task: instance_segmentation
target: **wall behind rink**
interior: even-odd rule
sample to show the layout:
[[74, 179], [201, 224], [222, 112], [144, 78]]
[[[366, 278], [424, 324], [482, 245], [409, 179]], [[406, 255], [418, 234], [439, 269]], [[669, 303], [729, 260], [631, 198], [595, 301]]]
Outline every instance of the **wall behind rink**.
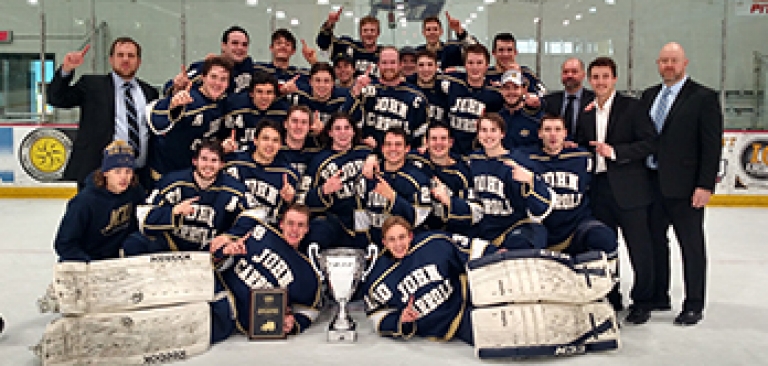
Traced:
[[[76, 132], [75, 126], [50, 125], [48, 126], [19, 125], [0, 127], [0, 198], [13, 197], [71, 197], [75, 192], [76, 185], [72, 182], [62, 181], [62, 174], [70, 155]], [[712, 203], [720, 205], [768, 206], [768, 131], [726, 131], [723, 137], [723, 150], [715, 197]]]

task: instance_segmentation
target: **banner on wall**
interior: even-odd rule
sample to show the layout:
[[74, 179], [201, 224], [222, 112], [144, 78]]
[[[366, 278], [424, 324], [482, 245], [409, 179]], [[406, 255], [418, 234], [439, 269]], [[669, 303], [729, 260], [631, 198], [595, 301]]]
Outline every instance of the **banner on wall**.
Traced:
[[0, 127], [0, 183], [18, 186], [71, 186], [71, 183], [62, 181], [62, 177], [72, 150], [72, 146], [76, 133], [76, 128], [21, 126]]
[[736, 11], [736, 15], [743, 16], [751, 16], [768, 15], [768, 0], [735, 0]]

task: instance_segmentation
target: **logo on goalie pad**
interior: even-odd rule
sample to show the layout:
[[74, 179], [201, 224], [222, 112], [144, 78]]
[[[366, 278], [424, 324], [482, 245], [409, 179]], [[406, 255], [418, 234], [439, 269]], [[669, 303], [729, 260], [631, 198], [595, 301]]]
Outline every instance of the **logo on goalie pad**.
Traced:
[[586, 347], [583, 345], [569, 345], [565, 346], [560, 346], [555, 349], [555, 356], [562, 356], [569, 355], [582, 354], [586, 353]]
[[144, 356], [144, 365], [156, 364], [160, 364], [167, 363], [174, 361], [184, 360], [187, 358], [185, 350], [174, 350], [176, 351], [163, 352], [155, 354], [149, 355]]

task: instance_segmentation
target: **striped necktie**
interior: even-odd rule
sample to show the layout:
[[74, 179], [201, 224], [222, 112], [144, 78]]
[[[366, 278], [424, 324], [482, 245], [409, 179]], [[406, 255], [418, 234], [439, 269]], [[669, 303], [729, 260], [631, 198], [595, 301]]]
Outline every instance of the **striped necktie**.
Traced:
[[654, 122], [657, 132], [661, 132], [668, 112], [668, 100], [671, 93], [671, 88], [665, 86], [658, 101], [657, 107], [653, 117]]
[[124, 98], [126, 113], [126, 120], [128, 124], [128, 128], [129, 142], [134, 150], [134, 155], [138, 157], [140, 155], [141, 147], [141, 143], [139, 131], [138, 118], [136, 107], [131, 93], [133, 86], [130, 82], [123, 83], [124, 94]]

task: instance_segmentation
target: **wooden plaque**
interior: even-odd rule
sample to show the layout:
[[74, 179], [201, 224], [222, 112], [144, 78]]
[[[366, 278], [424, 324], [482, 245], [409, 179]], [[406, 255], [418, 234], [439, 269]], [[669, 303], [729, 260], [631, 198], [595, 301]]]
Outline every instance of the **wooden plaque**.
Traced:
[[287, 291], [284, 289], [252, 289], [250, 296], [250, 307], [248, 336], [250, 340], [277, 339], [285, 339], [286, 335], [283, 331], [284, 322], [287, 306]]

